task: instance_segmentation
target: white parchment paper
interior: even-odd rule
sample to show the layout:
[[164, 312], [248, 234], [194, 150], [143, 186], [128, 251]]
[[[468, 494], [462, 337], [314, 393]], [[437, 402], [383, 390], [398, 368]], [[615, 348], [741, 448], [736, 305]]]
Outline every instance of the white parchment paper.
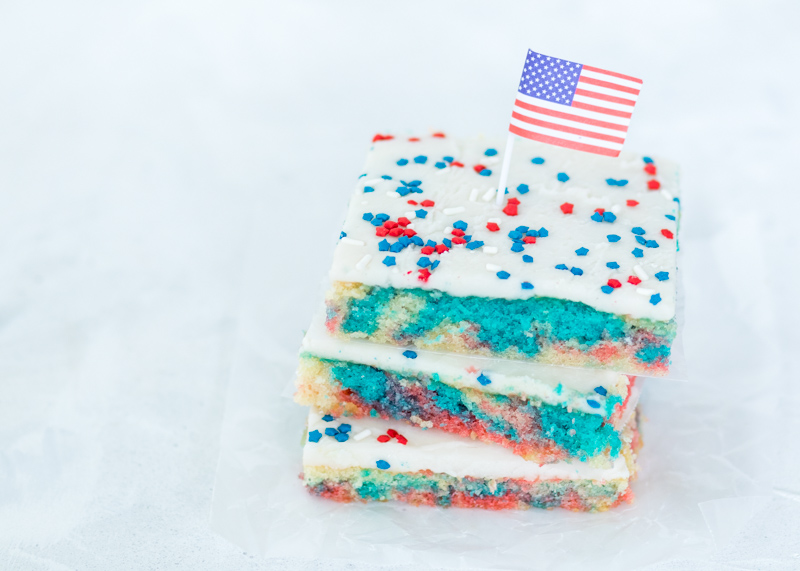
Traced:
[[[290, 314], [310, 316], [320, 300], [308, 294], [308, 287], [282, 288], [280, 300], [270, 295], [282, 277], [263, 257], [273, 239], [265, 226], [253, 238], [242, 306], [238, 346], [229, 392], [211, 519], [212, 529], [249, 551], [269, 557], [306, 557], [310, 559], [345, 559], [375, 564], [427, 564], [436, 566], [515, 569], [544, 568], [582, 568], [591, 560], [595, 566], [622, 569], [678, 558], [704, 557], [737, 535], [747, 521], [762, 509], [772, 494], [764, 475], [770, 473], [773, 451], [768, 410], [740, 400], [746, 377], [733, 378], [724, 392], [716, 383], [646, 379], [642, 405], [644, 447], [640, 455], [641, 473], [634, 485], [636, 503], [602, 514], [576, 514], [563, 511], [490, 512], [459, 509], [417, 508], [397, 504], [343, 505], [308, 496], [301, 484], [301, 444], [306, 410], [291, 402], [291, 382], [302, 332], [276, 326]], [[758, 355], [747, 365], [758, 368]], [[691, 271], [683, 283], [691, 284]]]

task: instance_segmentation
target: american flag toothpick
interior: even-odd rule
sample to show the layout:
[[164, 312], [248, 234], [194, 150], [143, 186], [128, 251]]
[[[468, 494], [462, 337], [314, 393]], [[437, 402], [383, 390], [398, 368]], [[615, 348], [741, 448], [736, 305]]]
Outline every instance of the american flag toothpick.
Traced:
[[502, 203], [513, 144], [514, 135], [546, 143], [582, 151], [614, 157], [618, 156], [622, 148], [634, 108], [643, 82], [638, 78], [545, 55], [529, 50], [521, 77], [513, 109], [497, 197], [497, 204]]

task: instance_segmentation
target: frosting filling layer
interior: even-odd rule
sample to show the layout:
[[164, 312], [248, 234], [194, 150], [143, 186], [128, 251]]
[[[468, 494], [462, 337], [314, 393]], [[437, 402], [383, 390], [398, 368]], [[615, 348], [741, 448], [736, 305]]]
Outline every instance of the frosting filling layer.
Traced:
[[[531, 480], [586, 480], [605, 481], [617, 479], [628, 479], [635, 470], [632, 457], [636, 419], [633, 415], [628, 426], [621, 436], [623, 443], [622, 452], [610, 467], [600, 468], [581, 461], [563, 461], [541, 465], [524, 459], [505, 448], [436, 430], [428, 430], [378, 418], [336, 418], [311, 409], [308, 420], [308, 432], [303, 452], [303, 466], [322, 466], [335, 469], [360, 468], [375, 469], [380, 461], [391, 472], [411, 472], [428, 471], [445, 474], [457, 478], [471, 477], [492, 479], [505, 478]], [[390, 430], [404, 437], [391, 436]], [[336, 438], [340, 433], [348, 436]]]

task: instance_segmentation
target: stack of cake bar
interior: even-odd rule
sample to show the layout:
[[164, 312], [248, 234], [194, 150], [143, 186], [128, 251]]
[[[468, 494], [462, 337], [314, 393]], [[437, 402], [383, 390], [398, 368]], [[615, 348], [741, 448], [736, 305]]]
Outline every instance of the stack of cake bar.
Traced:
[[311, 407], [303, 453], [303, 481], [312, 494], [339, 501], [396, 500], [417, 504], [491, 508], [561, 507], [582, 511], [601, 511], [631, 500], [639, 441], [636, 409], [643, 376], [665, 376], [676, 330], [676, 261], [679, 208], [677, 170], [673, 164], [632, 153], [610, 158], [520, 140], [515, 148], [501, 205], [496, 200], [503, 141], [483, 138], [453, 139], [439, 133], [423, 138], [376, 136], [354, 193], [335, 253], [325, 303], [303, 341], [297, 378], [296, 402]]

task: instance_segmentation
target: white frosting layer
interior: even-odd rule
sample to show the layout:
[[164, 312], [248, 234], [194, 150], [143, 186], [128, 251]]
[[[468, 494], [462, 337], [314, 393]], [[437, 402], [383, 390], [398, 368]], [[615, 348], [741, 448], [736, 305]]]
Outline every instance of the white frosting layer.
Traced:
[[[629, 382], [628, 376], [609, 371], [549, 366], [512, 360], [434, 352], [414, 347], [416, 358], [412, 359], [402, 355], [411, 347], [397, 347], [356, 340], [340, 340], [329, 335], [324, 325], [324, 315], [320, 312], [315, 316], [303, 341], [302, 351], [318, 357], [354, 362], [406, 375], [437, 375], [442, 382], [458, 388], [471, 388], [490, 393], [508, 395], [518, 395], [539, 399], [548, 404], [567, 406], [586, 413], [608, 415], [614, 411], [606, 408], [606, 399], [610, 396], [619, 396], [624, 400], [627, 395]], [[477, 379], [482, 374], [492, 382], [483, 386]], [[607, 390], [606, 397], [594, 391], [597, 386]], [[588, 404], [587, 397], [593, 400], [601, 406], [595, 409]]]
[[[379, 459], [388, 462], [390, 472], [413, 472], [428, 470], [461, 478], [468, 476], [479, 478], [513, 478], [531, 480], [577, 479], [606, 480], [628, 478], [630, 473], [623, 457], [618, 457], [610, 468], [595, 468], [581, 461], [569, 462], [565, 461], [541, 465], [523, 459], [503, 447], [453, 435], [437, 430], [426, 430], [400, 423], [371, 418], [360, 419], [340, 418], [326, 423], [318, 412], [311, 410], [308, 420], [308, 432], [316, 430], [323, 434], [319, 442], [307, 442], [303, 449], [303, 466], [325, 466], [337, 469], [356, 467], [376, 469]], [[345, 442], [339, 442], [332, 437], [324, 435], [325, 428], [336, 428], [343, 422], [351, 425], [350, 438]], [[378, 442], [377, 437], [391, 428], [396, 430], [409, 441], [404, 445], [393, 439], [385, 443]]]
[[[338, 243], [331, 272], [331, 279], [387, 287], [437, 289], [456, 296], [477, 296], [516, 299], [540, 296], [583, 302], [601, 311], [665, 321], [675, 316], [677, 222], [664, 215], [678, 216], [678, 174], [676, 165], [661, 159], [655, 161], [656, 176], [646, 173], [642, 156], [624, 152], [615, 159], [517, 139], [509, 173], [507, 198], [519, 198], [518, 215], [509, 216], [494, 202], [505, 139], [476, 138], [460, 139], [426, 137], [417, 143], [400, 140], [375, 142], [351, 201], [343, 230], [347, 239]], [[406, 216], [422, 241], [452, 239], [453, 224], [460, 220], [469, 224], [465, 233], [485, 246], [472, 250], [457, 244], [446, 253], [429, 255], [431, 262], [441, 261], [426, 283], [418, 279], [420, 247], [411, 246], [398, 253], [379, 251], [376, 227], [363, 219], [364, 214], [388, 214], [392, 222]], [[508, 233], [521, 225], [537, 230], [544, 227], [549, 235], [525, 246], [522, 253], [512, 252]], [[400, 196], [396, 191], [402, 182], [421, 181], [422, 192]], [[616, 215], [614, 222], [595, 222], [590, 217], [599, 207]], [[657, 249], [639, 244], [631, 230], [637, 226], [646, 231], [642, 238], [656, 241]], [[435, 168], [445, 155], [463, 163], [464, 167]], [[608, 294], [600, 290], [613, 278], [623, 284]], [[408, 200], [434, 200], [434, 207], [410, 206]], [[492, 171], [490, 176], [481, 176], [472, 168], [480, 163]], [[554, 267], [559, 264], [582, 269], [582, 276]], [[625, 186], [608, 185], [607, 179], [628, 180]], [[560, 208], [563, 203], [573, 204], [572, 214], [564, 214]], [[388, 267], [381, 262], [387, 256], [395, 257], [396, 265]], [[493, 233], [486, 228], [488, 222], [496, 222], [501, 230]], [[660, 190], [647, 190], [651, 179], [660, 182]], [[669, 280], [661, 281], [655, 277], [656, 272], [668, 272]], [[528, 184], [529, 192], [522, 194], [516, 190], [519, 184]], [[627, 283], [630, 275], [642, 280], [638, 285]], [[650, 300], [655, 293], [662, 299], [655, 306]], [[423, 165], [413, 161], [418, 156], [428, 157]], [[415, 216], [418, 209], [427, 211], [425, 219]], [[503, 270], [511, 276], [501, 280], [496, 274]], [[495, 156], [485, 156], [487, 148], [499, 151]], [[569, 181], [558, 181], [559, 172], [568, 175]], [[534, 157], [544, 158], [544, 164], [532, 164]], [[583, 247], [589, 250], [583, 257], [575, 253]], [[533, 263], [523, 262], [523, 255], [533, 256]], [[535, 289], [522, 289], [522, 282], [529, 282]], [[642, 250], [642, 258], [632, 255], [635, 248]], [[608, 262], [617, 262], [619, 269], [606, 267]], [[620, 236], [617, 242], [609, 242], [608, 235]], [[628, 206], [626, 200], [637, 200], [638, 206]], [[662, 234], [662, 229], [672, 233], [673, 240]], [[406, 159], [409, 164], [398, 166], [399, 159]], [[397, 238], [385, 237], [392, 244]]]

